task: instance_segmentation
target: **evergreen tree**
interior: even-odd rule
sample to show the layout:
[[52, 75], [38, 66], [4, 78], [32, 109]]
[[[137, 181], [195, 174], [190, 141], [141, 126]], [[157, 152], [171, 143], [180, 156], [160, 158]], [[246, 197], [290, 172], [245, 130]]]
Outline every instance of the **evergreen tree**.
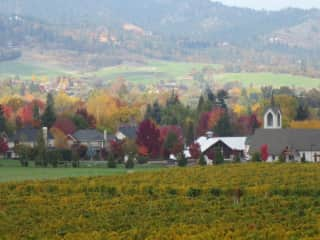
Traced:
[[34, 103], [33, 110], [33, 119], [37, 121], [40, 121], [40, 109], [37, 103]]
[[162, 123], [161, 122], [161, 109], [160, 105], [158, 101], [155, 101], [153, 105], [153, 107], [151, 113], [151, 118], [158, 124]]
[[54, 108], [54, 101], [53, 96], [50, 92], [47, 96], [47, 103], [46, 108], [43, 115], [42, 116], [42, 125], [46, 127], [51, 128], [54, 123], [56, 120], [56, 116]]
[[216, 164], [220, 164], [224, 163], [224, 157], [220, 149], [217, 149], [215, 152], [214, 161]]
[[6, 120], [4, 114], [3, 106], [1, 104], [0, 106], [0, 133], [5, 131], [6, 129]]
[[231, 136], [232, 134], [232, 129], [229, 117], [229, 114], [226, 112], [219, 120], [214, 129], [214, 131], [218, 136], [222, 137]]
[[307, 105], [302, 103], [300, 103], [298, 107], [296, 116], [295, 120], [298, 121], [303, 121], [308, 119], [310, 115], [309, 109]]
[[147, 120], [147, 119], [151, 119], [152, 117], [152, 108], [150, 104], [148, 104], [147, 107], [144, 119]]
[[205, 105], [205, 101], [203, 96], [201, 95], [199, 99], [198, 105], [197, 108], [197, 112], [199, 116], [203, 111], [204, 113]]
[[47, 149], [46, 142], [43, 135], [43, 133], [40, 129], [37, 140], [36, 148], [37, 156], [36, 154], [35, 164], [38, 166], [46, 167], [48, 162], [47, 159]]
[[193, 143], [195, 138], [194, 129], [194, 125], [193, 121], [189, 121], [187, 125], [186, 137], [186, 141], [187, 145], [189, 145]]
[[199, 161], [199, 165], [202, 166], [206, 166], [207, 164], [207, 163], [203, 154], [201, 154]]

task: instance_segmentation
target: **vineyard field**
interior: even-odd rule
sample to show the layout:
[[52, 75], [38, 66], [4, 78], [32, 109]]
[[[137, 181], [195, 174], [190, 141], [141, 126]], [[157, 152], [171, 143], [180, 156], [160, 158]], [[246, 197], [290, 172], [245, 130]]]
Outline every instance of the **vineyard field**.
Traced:
[[173, 239], [279, 239], [283, 240], [308, 239], [320, 239], [320, 165], [310, 164], [249, 164], [231, 164], [209, 167], [194, 167], [182, 169], [173, 168], [155, 172], [139, 173], [117, 176], [72, 178], [59, 180], [33, 181], [18, 183], [0, 183], [0, 239], [138, 239]]

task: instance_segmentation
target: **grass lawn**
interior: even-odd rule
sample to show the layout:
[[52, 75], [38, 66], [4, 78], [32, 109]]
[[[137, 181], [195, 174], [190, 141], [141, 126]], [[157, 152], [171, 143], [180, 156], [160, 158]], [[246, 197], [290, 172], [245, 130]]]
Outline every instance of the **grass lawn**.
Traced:
[[301, 76], [296, 76], [288, 74], [264, 73], [227, 73], [216, 76], [217, 81], [226, 83], [236, 81], [240, 82], [247, 87], [251, 85], [255, 87], [259, 87], [269, 85], [276, 87], [287, 86], [292, 87], [292, 86], [296, 87], [311, 88], [318, 88], [320, 85], [320, 79], [315, 79], [307, 77]]
[[64, 178], [75, 177], [98, 176], [106, 176], [119, 175], [131, 173], [136, 172], [142, 172], [157, 171], [164, 167], [157, 165], [138, 165], [133, 169], [131, 170], [125, 169], [122, 165], [115, 169], [110, 169], [105, 166], [105, 164], [95, 165], [91, 165], [91, 167], [89, 162], [82, 163], [80, 168], [37, 168], [31, 165], [30, 167], [26, 168], [21, 167], [19, 161], [13, 160], [0, 160], [0, 182], [11, 182], [29, 180], [59, 179]]

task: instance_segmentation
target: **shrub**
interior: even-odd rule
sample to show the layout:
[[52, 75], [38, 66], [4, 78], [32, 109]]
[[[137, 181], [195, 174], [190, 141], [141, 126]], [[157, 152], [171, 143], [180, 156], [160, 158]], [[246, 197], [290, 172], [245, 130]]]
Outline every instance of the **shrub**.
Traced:
[[179, 167], [183, 167], [187, 166], [188, 162], [188, 161], [184, 155], [183, 153], [182, 153], [178, 155], [178, 165]]
[[139, 155], [137, 159], [139, 165], [140, 164], [144, 164], [148, 163], [148, 157], [140, 155]]
[[109, 154], [107, 164], [108, 168], [116, 168], [117, 167], [117, 163], [113, 155], [111, 154]]
[[301, 158], [301, 163], [306, 163], [306, 156], [304, 152], [303, 155]]
[[187, 192], [187, 196], [193, 198], [197, 197], [201, 195], [201, 189], [193, 188], [189, 188]]
[[286, 162], [286, 158], [284, 154], [281, 154], [279, 157], [279, 162], [281, 163], [285, 163]]
[[67, 149], [61, 149], [60, 151], [63, 161], [70, 162], [72, 161], [72, 151]]
[[77, 151], [73, 151], [71, 152], [72, 154], [72, 166], [73, 168], [77, 168], [80, 167], [80, 160], [79, 155]]
[[214, 162], [217, 164], [223, 164], [224, 162], [224, 157], [221, 151], [220, 150], [216, 150], [215, 153]]
[[219, 197], [221, 195], [222, 191], [221, 190], [216, 188], [212, 188], [210, 191], [210, 193], [212, 196]]
[[58, 167], [59, 162], [62, 162], [63, 160], [62, 156], [61, 151], [57, 150], [50, 150], [52, 151], [48, 151], [47, 154], [48, 163], [53, 167], [55, 168]]
[[129, 154], [128, 159], [125, 163], [125, 168], [129, 169], [133, 169], [134, 167], [134, 161], [133, 156], [130, 155]]
[[261, 162], [261, 156], [259, 152], [255, 152], [252, 157], [252, 162]]
[[199, 165], [202, 166], [206, 166], [207, 164], [207, 163], [203, 154], [200, 156], [199, 163]]
[[32, 158], [33, 149], [26, 145], [20, 144], [14, 147], [16, 148], [14, 149], [15, 153], [19, 155], [21, 165], [24, 167], [28, 167], [29, 163], [32, 159], [31, 156]]

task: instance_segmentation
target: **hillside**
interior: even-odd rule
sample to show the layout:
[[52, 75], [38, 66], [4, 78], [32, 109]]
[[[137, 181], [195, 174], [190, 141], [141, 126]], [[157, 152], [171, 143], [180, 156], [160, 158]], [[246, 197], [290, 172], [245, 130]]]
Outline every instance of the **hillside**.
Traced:
[[6, 239], [123, 239], [233, 239], [319, 239], [319, 215], [320, 209], [318, 184], [320, 169], [319, 165], [283, 164], [229, 164], [222, 166], [200, 168], [172, 169], [151, 173], [135, 173], [124, 176], [80, 178], [73, 178], [55, 181], [15, 183], [0, 184], [0, 235]]

